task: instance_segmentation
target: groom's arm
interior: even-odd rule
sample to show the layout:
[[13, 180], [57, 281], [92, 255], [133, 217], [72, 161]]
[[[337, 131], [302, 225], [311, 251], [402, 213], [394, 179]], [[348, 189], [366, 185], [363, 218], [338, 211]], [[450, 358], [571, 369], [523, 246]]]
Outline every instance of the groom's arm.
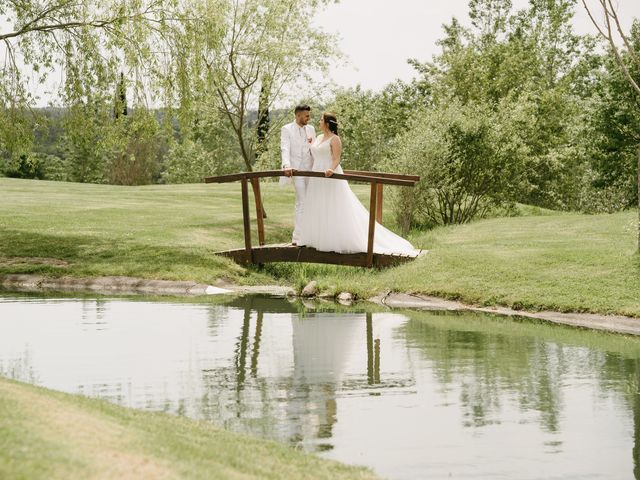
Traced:
[[[310, 125], [308, 126], [311, 132], [312, 143], [313, 142], [315, 142], [316, 138], [316, 134], [315, 130], [313, 126]], [[310, 149], [309, 154], [311, 162], [311, 167], [313, 167], [315, 158], [313, 156]]]
[[283, 126], [281, 130], [281, 167], [284, 169], [291, 169], [290, 154], [290, 142], [289, 133], [287, 127]]

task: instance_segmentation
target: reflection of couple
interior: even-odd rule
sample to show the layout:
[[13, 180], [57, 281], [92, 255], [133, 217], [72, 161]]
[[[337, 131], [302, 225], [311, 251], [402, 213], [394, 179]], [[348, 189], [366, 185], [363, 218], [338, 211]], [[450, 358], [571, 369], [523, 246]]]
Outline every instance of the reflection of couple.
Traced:
[[[324, 178], [294, 176], [292, 180], [296, 191], [295, 222], [292, 244], [312, 247], [318, 250], [345, 253], [367, 252], [369, 214], [344, 180], [331, 180]], [[318, 124], [323, 133], [316, 138], [314, 127], [309, 124], [311, 107], [301, 104], [295, 108], [295, 121], [282, 127], [281, 135], [282, 167], [287, 177], [291, 177], [293, 170], [311, 170], [325, 173], [326, 177], [343, 173], [340, 163], [342, 148], [342, 143], [338, 133], [338, 124], [336, 116], [330, 113], [323, 113]], [[408, 242], [376, 222], [374, 241], [374, 253], [414, 254], [418, 251]], [[291, 180], [283, 179], [283, 184]]]

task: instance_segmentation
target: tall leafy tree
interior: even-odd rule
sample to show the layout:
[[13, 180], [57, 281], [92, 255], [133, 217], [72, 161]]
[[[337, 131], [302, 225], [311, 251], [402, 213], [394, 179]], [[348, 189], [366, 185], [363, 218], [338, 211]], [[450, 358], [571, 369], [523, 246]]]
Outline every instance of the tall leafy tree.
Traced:
[[313, 25], [312, 18], [317, 10], [326, 0], [301, 1], [293, 0], [196, 0], [190, 5], [191, 16], [200, 20], [188, 25], [183, 36], [183, 43], [177, 47], [183, 57], [177, 75], [182, 82], [176, 91], [179, 102], [199, 102], [217, 108], [224, 116], [235, 135], [246, 169], [251, 170], [256, 158], [259, 125], [260, 142], [264, 144], [268, 135], [280, 126], [275, 122], [269, 122], [269, 128], [265, 130], [265, 122], [252, 121], [250, 113], [259, 106], [263, 114], [277, 102], [296, 92], [306, 98], [311, 92], [303, 88], [312, 80], [314, 74], [327, 68], [329, 59], [338, 52], [330, 36]]
[[570, 208], [573, 200], [565, 194], [573, 176], [572, 162], [576, 161], [572, 150], [566, 147], [575, 143], [575, 120], [582, 108], [583, 97], [590, 94], [584, 84], [593, 67], [589, 62], [594, 42], [573, 32], [571, 20], [575, 9], [575, 0], [531, 0], [525, 10], [513, 11], [511, 0], [472, 0], [469, 4], [472, 22], [470, 28], [465, 28], [455, 19], [445, 27], [445, 37], [439, 42], [443, 52], [428, 63], [412, 62], [421, 74], [430, 94], [431, 103], [435, 107], [455, 101], [464, 104], [488, 106], [493, 111], [503, 107], [506, 102], [530, 117], [521, 126], [521, 135], [528, 146], [529, 154], [521, 158], [525, 163], [520, 184], [519, 200], [553, 208]]
[[[630, 35], [623, 30], [616, 6], [611, 0], [596, 0], [591, 4], [585, 0], [581, 0], [584, 7], [601, 38], [603, 38], [610, 48], [616, 63], [637, 98], [640, 93], [640, 77], [638, 73], [640, 69], [640, 46], [637, 38], [640, 27], [636, 24]], [[638, 219], [638, 251], [640, 251], [640, 143], [637, 149], [636, 183], [637, 193]], [[603, 19], [600, 23], [596, 17], [597, 11]], [[618, 39], [622, 42], [623, 46], [619, 46]]]
[[[183, 8], [179, 0], [34, 0], [26, 1], [0, 0], [0, 15], [8, 21], [0, 25], [0, 52], [6, 60], [0, 68], [0, 154], [6, 158], [15, 158], [30, 150], [35, 125], [44, 121], [33, 108], [38, 99], [29, 87], [34, 81], [45, 85], [54, 73], [62, 79], [58, 97], [63, 104], [74, 111], [69, 113], [74, 117], [90, 115], [95, 106], [110, 102], [118, 73], [122, 68], [126, 73], [137, 104], [150, 101], [155, 81], [166, 58], [164, 54], [175, 31], [181, 30], [185, 20], [178, 17]], [[71, 176], [80, 179], [94, 179], [101, 176], [100, 172], [89, 173], [83, 166]], [[67, 139], [89, 139], [93, 133], [75, 131], [68, 134]], [[90, 128], [94, 121], [84, 123], [72, 121], [74, 128]]]

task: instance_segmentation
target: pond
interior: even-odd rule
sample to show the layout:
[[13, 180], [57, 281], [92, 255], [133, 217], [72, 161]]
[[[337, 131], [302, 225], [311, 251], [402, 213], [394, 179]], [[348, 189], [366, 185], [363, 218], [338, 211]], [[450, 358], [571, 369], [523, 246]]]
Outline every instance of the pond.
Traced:
[[640, 339], [483, 315], [440, 312], [384, 311], [368, 307], [349, 309], [330, 304], [310, 305], [263, 297], [219, 298], [202, 302], [105, 298], [47, 298], [4, 294], [0, 299], [0, 375], [62, 391], [97, 397], [128, 407], [161, 411], [207, 420], [231, 430], [278, 441], [346, 463], [368, 466], [383, 477], [402, 479], [431, 478], [640, 479]]

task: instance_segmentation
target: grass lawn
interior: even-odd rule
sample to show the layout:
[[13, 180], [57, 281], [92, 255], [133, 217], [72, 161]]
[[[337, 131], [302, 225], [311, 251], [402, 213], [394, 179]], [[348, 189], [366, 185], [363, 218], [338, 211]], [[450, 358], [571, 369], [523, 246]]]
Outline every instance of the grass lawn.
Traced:
[[[640, 317], [640, 257], [636, 252], [636, 212], [631, 211], [608, 215], [581, 215], [529, 209], [520, 217], [487, 219], [467, 225], [441, 228], [426, 232], [414, 232], [408, 237], [415, 246], [430, 250], [429, 254], [412, 263], [382, 271], [320, 265], [270, 264], [263, 269], [242, 267], [214, 255], [214, 251], [243, 246], [240, 188], [238, 184], [125, 187], [20, 180], [0, 178], [0, 273], [40, 273], [55, 276], [84, 276], [125, 275], [149, 278], [189, 280], [212, 283], [221, 278], [244, 284], [281, 283], [299, 287], [309, 280], [317, 280], [322, 289], [332, 292], [349, 291], [364, 297], [388, 290], [430, 294], [486, 305], [499, 304], [520, 308], [627, 314]], [[268, 244], [289, 241], [293, 214], [293, 191], [269, 182], [262, 187], [267, 214], [266, 235]], [[26, 260], [33, 257], [53, 258], [66, 261], [69, 265], [54, 265]], [[355, 187], [362, 200], [368, 197], [368, 186]], [[391, 215], [387, 207], [384, 224], [391, 224]]]
[[318, 458], [273, 442], [255, 439], [225, 431], [205, 422], [200, 422], [161, 413], [152, 413], [123, 408], [103, 401], [56, 392], [0, 378], [0, 479], [59, 479], [86, 478], [117, 479], [138, 478], [161, 479], [185, 478], [266, 479], [286, 478], [305, 479], [355, 479], [376, 478], [370, 471]]

